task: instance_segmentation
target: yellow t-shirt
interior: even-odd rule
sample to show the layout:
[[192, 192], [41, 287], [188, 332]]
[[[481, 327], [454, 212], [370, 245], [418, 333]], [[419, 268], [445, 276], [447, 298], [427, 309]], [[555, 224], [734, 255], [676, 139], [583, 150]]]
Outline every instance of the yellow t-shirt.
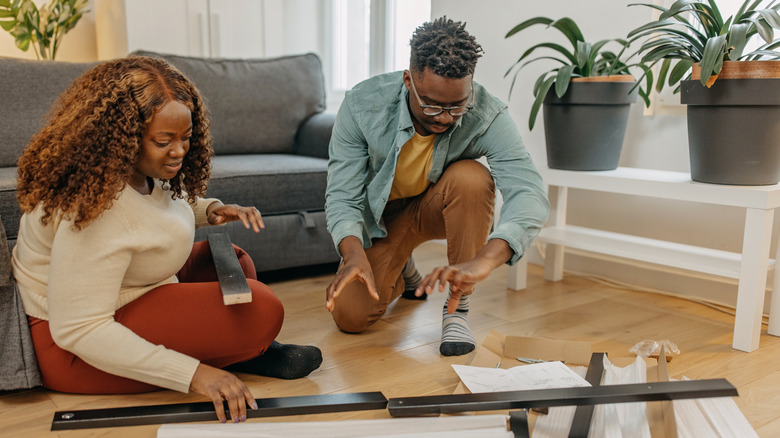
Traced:
[[423, 136], [415, 132], [413, 136], [402, 148], [398, 158], [394, 179], [390, 194], [390, 201], [398, 199], [416, 196], [422, 193], [430, 184], [427, 178], [432, 166], [433, 147], [436, 136], [435, 134]]

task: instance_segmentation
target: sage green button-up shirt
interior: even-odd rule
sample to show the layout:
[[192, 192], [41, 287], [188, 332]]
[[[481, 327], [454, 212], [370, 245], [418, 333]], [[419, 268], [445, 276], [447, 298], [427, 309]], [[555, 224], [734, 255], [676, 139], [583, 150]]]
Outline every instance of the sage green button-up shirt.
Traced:
[[[394, 178], [397, 159], [402, 147], [413, 136], [414, 128], [407, 104], [408, 92], [403, 84], [401, 72], [393, 72], [371, 78], [359, 84], [347, 93], [339, 109], [330, 142], [326, 198], [327, 225], [336, 246], [347, 236], [357, 236], [365, 248], [370, 247], [373, 238], [384, 238], [387, 233], [382, 218]], [[508, 263], [514, 264], [525, 252], [542, 227], [549, 214], [549, 205], [541, 178], [504, 103], [490, 93], [481, 85], [474, 83], [475, 107], [446, 132], [437, 135], [434, 145], [432, 169], [427, 177], [432, 183], [436, 183], [448, 165], [459, 160], [486, 157], [491, 174], [503, 198], [499, 221], [488, 239], [504, 239], [515, 253]]]

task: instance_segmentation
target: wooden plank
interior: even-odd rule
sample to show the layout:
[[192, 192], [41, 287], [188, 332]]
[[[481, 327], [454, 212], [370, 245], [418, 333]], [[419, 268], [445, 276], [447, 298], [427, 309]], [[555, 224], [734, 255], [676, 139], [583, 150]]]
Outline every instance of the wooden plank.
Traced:
[[[276, 438], [346, 438], [415, 437], [460, 438], [507, 437], [507, 424], [506, 415], [497, 414], [493, 415], [478, 415], [396, 418], [377, 418], [366, 416], [362, 419], [340, 420], [295, 420], [280, 422], [246, 422], [236, 426], [217, 424], [179, 424], [163, 425], [159, 427], [156, 438], [190, 438], [194, 437], [209, 438], [253, 438], [257, 437]], [[528, 437], [527, 428], [524, 437]]]
[[560, 406], [572, 406], [695, 398], [738, 396], [736, 388], [724, 379], [682, 381], [616, 385], [593, 387], [581, 387], [487, 393], [465, 394], [400, 398], [391, 398], [388, 402], [388, 410], [392, 416], [412, 416], [489, 410], [520, 409]]
[[230, 305], [244, 303], [252, 302], [252, 294], [232, 245], [228, 233], [209, 233], [208, 239], [223, 297], [223, 301], [224, 305]]
[[[54, 413], [51, 430], [61, 430], [173, 423], [204, 421], [218, 421], [212, 402], [191, 403], [127, 407], [106, 409], [59, 411]], [[381, 392], [330, 394], [320, 395], [257, 399], [258, 409], [247, 409], [247, 418], [340, 412], [364, 410], [383, 409], [387, 406], [387, 400]], [[226, 413], [229, 408], [225, 405]]]
[[[678, 434], [673, 402], [672, 400], [661, 400], [662, 407], [664, 430], [664, 434], [665, 438], [677, 438]], [[657, 363], [658, 381], [668, 381], [670, 380], [666, 358], [666, 354], [665, 347], [661, 344], [659, 356]]]

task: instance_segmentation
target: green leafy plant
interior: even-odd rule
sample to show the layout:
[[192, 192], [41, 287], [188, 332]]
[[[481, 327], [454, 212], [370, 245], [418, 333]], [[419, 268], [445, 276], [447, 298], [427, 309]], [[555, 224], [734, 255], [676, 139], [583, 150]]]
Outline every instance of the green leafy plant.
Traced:
[[[765, 59], [772, 60], [780, 59], [780, 53], [775, 50], [780, 44], [774, 37], [774, 29], [780, 29], [780, 7], [775, 0], [763, 7], [764, 0], [745, 0], [735, 15], [724, 19], [715, 0], [678, 0], [668, 8], [652, 4], [632, 4], [628, 6], [645, 6], [661, 11], [659, 19], [634, 29], [628, 36], [630, 41], [646, 39], [637, 52], [643, 54], [642, 61], [652, 67], [662, 61], [655, 89], [662, 91], [665, 81], [670, 87], [679, 83], [695, 63], [699, 63], [701, 70], [700, 80], [703, 85], [712, 84], [720, 72], [724, 61], [741, 61]], [[744, 53], [747, 43], [757, 35], [766, 43], [754, 51]]]
[[23, 51], [27, 51], [31, 43], [38, 59], [54, 59], [60, 46], [63, 36], [77, 25], [88, 5], [88, 0], [53, 0], [39, 9], [31, 0], [0, 0], [0, 26], [14, 37], [16, 46]]
[[[506, 73], [505, 78], [514, 70], [514, 76], [510, 88], [510, 97], [519, 73], [525, 66], [540, 60], [553, 61], [555, 67], [541, 74], [536, 81], [533, 88], [534, 99], [529, 119], [529, 129], [533, 129], [539, 111], [547, 94], [553, 86], [557, 96], [562, 97], [567, 91], [572, 78], [617, 75], [630, 75], [628, 61], [622, 58], [630, 43], [623, 39], [607, 39], [592, 43], [587, 42], [577, 24], [570, 18], [566, 17], [556, 20], [545, 17], [534, 17], [515, 26], [505, 35], [506, 39], [529, 27], [539, 24], [556, 29], [565, 36], [571, 45], [571, 49], [553, 42], [543, 42], [530, 47], [512, 65]], [[550, 49], [554, 54], [528, 59], [538, 49]], [[618, 53], [604, 49], [609, 42], [618, 46]], [[649, 106], [649, 98], [645, 90], [640, 89], [639, 94]], [[648, 81], [648, 90], [652, 83], [652, 73], [647, 69]]]

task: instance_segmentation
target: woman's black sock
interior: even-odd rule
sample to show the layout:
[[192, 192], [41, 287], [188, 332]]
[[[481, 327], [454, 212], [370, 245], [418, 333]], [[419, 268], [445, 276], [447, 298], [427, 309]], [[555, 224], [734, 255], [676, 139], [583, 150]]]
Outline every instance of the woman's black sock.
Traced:
[[240, 372], [284, 379], [296, 379], [306, 376], [319, 367], [322, 362], [322, 353], [316, 346], [305, 346], [290, 344], [284, 344], [274, 341], [263, 354], [247, 361], [234, 364], [224, 368], [229, 371]]

